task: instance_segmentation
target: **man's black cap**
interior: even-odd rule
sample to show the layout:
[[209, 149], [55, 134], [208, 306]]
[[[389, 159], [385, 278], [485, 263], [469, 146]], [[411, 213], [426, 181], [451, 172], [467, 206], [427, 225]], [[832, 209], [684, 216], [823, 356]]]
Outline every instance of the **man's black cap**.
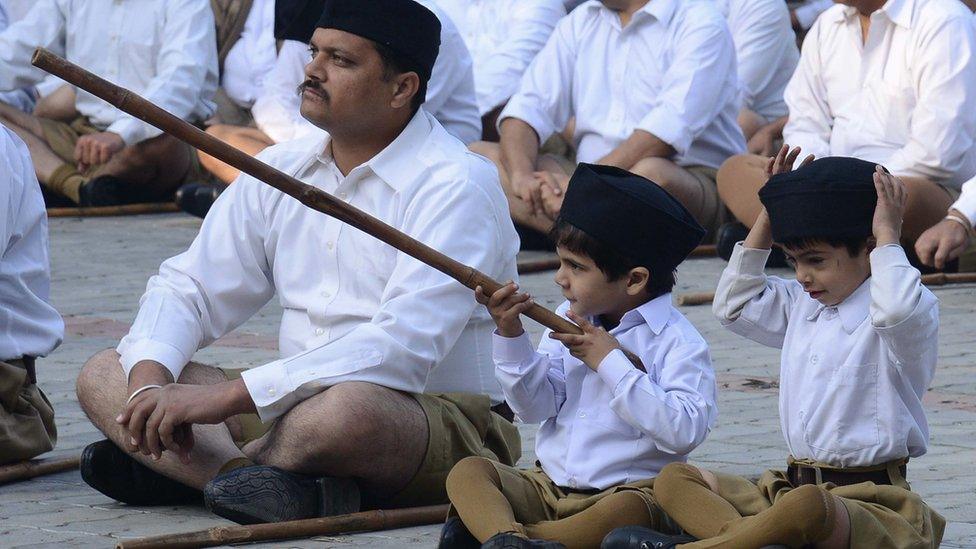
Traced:
[[441, 25], [436, 15], [424, 6], [412, 0], [304, 0], [289, 0], [276, 9], [275, 38], [295, 40], [305, 43], [309, 42], [316, 28], [331, 28], [351, 33], [381, 44], [406, 59], [411, 64], [404, 69], [415, 71], [424, 83], [428, 82], [439, 50]]
[[652, 181], [616, 167], [580, 163], [571, 178], [559, 215], [560, 220], [568, 223], [637, 264], [649, 268], [652, 277], [660, 277], [671, 273], [703, 239], [705, 231], [681, 203]]
[[773, 175], [759, 192], [759, 197], [770, 217], [773, 240], [782, 241], [801, 238], [860, 238], [872, 235], [872, 222], [878, 196], [872, 179], [877, 164], [849, 157], [826, 157], [814, 161], [808, 165], [789, 172]]

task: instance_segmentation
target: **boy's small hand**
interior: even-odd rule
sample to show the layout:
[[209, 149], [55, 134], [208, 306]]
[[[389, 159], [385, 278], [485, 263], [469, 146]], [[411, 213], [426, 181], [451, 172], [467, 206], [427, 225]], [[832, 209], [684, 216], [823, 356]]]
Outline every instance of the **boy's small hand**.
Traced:
[[879, 247], [888, 244], [899, 244], [901, 232], [904, 213], [907, 200], [907, 194], [904, 183], [897, 177], [885, 171], [883, 167], [878, 164], [874, 177], [874, 183], [878, 198], [872, 225], [873, 234]]
[[619, 342], [604, 329], [594, 326], [584, 318], [569, 310], [567, 316], [581, 327], [584, 333], [583, 335], [558, 333], [550, 333], [551, 338], [561, 341], [570, 351], [571, 355], [581, 360], [593, 371], [597, 371], [599, 366], [607, 355], [615, 349], [620, 349]]
[[484, 293], [484, 289], [479, 285], [475, 290], [475, 296], [478, 303], [486, 306], [496, 324], [499, 335], [510, 338], [521, 336], [524, 332], [519, 316], [534, 305], [531, 295], [517, 292], [518, 286], [512, 280], [489, 296]]
[[[792, 171], [796, 159], [802, 150], [799, 146], [791, 149], [789, 145], [784, 143], [776, 155], [769, 158], [767, 162], [766, 171], [767, 177]], [[813, 161], [815, 156], [811, 154], [802, 161], [798, 167], [804, 167]]]

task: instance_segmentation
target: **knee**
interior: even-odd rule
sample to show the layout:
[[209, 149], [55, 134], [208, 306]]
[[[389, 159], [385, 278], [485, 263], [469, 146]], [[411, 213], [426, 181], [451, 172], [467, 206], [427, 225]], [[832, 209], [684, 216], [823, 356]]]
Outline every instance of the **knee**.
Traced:
[[76, 381], [76, 393], [80, 403], [84, 408], [88, 402], [98, 398], [99, 391], [104, 391], [107, 381], [115, 379], [123, 380], [123, 373], [118, 354], [114, 349], [106, 349], [92, 356], [83, 366]]
[[498, 163], [500, 159], [500, 153], [499, 144], [485, 141], [478, 141], [470, 144], [468, 147], [470, 151], [485, 157], [494, 162]]
[[631, 172], [648, 179], [666, 189], [670, 183], [670, 177], [667, 175], [671, 172], [674, 165], [671, 161], [664, 158], [656, 157], [648, 157], [640, 160], [631, 168]]
[[446, 481], [446, 486], [449, 494], [456, 491], [462, 485], [474, 479], [488, 478], [494, 482], [497, 478], [497, 474], [490, 460], [477, 456], [470, 456], [462, 459], [453, 466], [448, 475]]
[[813, 530], [819, 531], [824, 525], [833, 524], [835, 510], [833, 505], [832, 496], [825, 490], [815, 485], [809, 484], [801, 486], [789, 491], [776, 502], [775, 506], [780, 508], [784, 517], [793, 517], [789, 520], [795, 520], [799, 521], [801, 528], [806, 531]]
[[701, 472], [697, 467], [685, 463], [673, 462], [664, 467], [654, 481], [654, 491], [655, 497], [662, 508], [667, 509], [685, 492], [688, 482], [699, 484], [711, 489], [705, 481]]

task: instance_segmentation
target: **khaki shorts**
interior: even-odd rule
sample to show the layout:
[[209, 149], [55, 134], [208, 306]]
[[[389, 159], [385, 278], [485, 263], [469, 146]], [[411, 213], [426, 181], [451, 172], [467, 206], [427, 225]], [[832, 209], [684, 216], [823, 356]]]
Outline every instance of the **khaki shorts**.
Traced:
[[[910, 548], [937, 547], [941, 541], [945, 526], [945, 519], [925, 504], [919, 495], [905, 488], [889, 485], [878, 485], [871, 481], [845, 486], [825, 484], [819, 486], [841, 499], [849, 513], [851, 530], [850, 547], [905, 549]], [[752, 516], [770, 507], [780, 498], [794, 488], [783, 471], [769, 470], [764, 473], [756, 484], [737, 476], [714, 472], [718, 482], [718, 494], [733, 505], [742, 516]]]
[[28, 372], [24, 367], [10, 362], [0, 361], [0, 465], [26, 460], [53, 449], [57, 439], [57, 432], [54, 420], [54, 411], [49, 400], [37, 386], [28, 379]]
[[644, 480], [612, 487], [601, 491], [573, 491], [556, 485], [538, 465], [531, 469], [520, 469], [499, 463], [492, 462], [501, 481], [502, 492], [511, 505], [517, 521], [523, 524], [536, 524], [540, 522], [565, 519], [584, 511], [609, 495], [624, 491], [633, 491], [642, 497], [646, 503], [651, 522], [648, 526], [655, 530], [667, 533], [678, 533], [677, 527], [658, 505], [653, 495], [653, 479]]
[[[75, 165], [75, 148], [78, 141], [82, 136], [102, 132], [103, 130], [92, 125], [87, 117], [79, 116], [70, 123], [44, 118], [37, 118], [42, 130], [43, 139], [55, 154], [66, 164]], [[89, 178], [98, 166], [90, 166], [83, 175]]]
[[712, 242], [719, 227], [731, 219], [731, 214], [722, 201], [717, 190], [717, 177], [718, 169], [704, 166], [683, 166], [682, 168], [693, 176], [698, 185], [702, 199], [699, 208], [706, 233], [705, 242]]
[[[465, 457], [477, 456], [512, 465], [521, 457], [521, 439], [516, 426], [491, 410], [490, 399], [484, 395], [461, 393], [409, 394], [421, 407], [427, 419], [429, 435], [425, 458], [414, 478], [395, 496], [384, 503], [383, 507], [404, 507], [447, 503], [446, 482], [447, 475], [456, 463]], [[273, 423], [263, 424], [256, 414], [242, 414], [237, 417], [242, 427], [242, 436], [234, 440], [239, 448], [263, 436], [273, 427]], [[245, 369], [221, 369], [228, 380], [238, 379]]]

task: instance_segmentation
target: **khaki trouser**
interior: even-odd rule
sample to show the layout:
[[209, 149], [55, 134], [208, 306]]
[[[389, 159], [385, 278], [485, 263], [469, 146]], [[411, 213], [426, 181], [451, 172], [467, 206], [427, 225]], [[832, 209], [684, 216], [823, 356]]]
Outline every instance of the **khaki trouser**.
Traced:
[[53, 409], [48, 399], [33, 381], [29, 379], [28, 372], [20, 360], [0, 361], [0, 465], [26, 460], [53, 449], [57, 438]]

